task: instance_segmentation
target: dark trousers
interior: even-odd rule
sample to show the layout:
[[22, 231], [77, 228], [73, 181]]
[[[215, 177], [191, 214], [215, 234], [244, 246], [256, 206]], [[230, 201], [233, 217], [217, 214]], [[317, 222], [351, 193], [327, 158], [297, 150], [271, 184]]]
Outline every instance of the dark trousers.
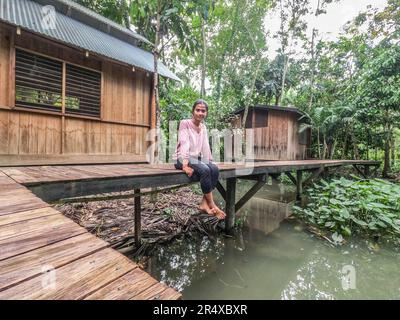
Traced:
[[[210, 193], [216, 187], [219, 177], [219, 169], [215, 164], [211, 163], [206, 163], [201, 161], [194, 158], [189, 158], [189, 166], [194, 170], [193, 174], [190, 178], [191, 181], [200, 181], [201, 188], [204, 195], [205, 194]], [[180, 160], [179, 158], [175, 164], [175, 168], [182, 171], [183, 166], [181, 158]]]

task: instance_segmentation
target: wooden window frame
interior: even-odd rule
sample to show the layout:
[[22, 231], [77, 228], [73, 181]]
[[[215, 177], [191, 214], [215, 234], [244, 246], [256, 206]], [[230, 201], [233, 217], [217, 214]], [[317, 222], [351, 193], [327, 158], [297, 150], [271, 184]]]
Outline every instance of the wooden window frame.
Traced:
[[[13, 98], [14, 102], [11, 108], [15, 110], [25, 111], [29, 111], [35, 113], [47, 114], [52, 115], [57, 115], [65, 117], [79, 118], [91, 120], [102, 120], [103, 104], [103, 97], [104, 77], [102, 69], [101, 71], [91, 68], [74, 63], [69, 62], [65, 60], [57, 58], [32, 50], [19, 46], [12, 46], [15, 48], [10, 56], [12, 64], [16, 64], [16, 55], [17, 49], [29, 53], [49, 59], [63, 63], [62, 64], [62, 91], [61, 95], [62, 101], [62, 107], [60, 111], [56, 111], [43, 109], [38, 109], [27, 107], [16, 106], [15, 103], [16, 94], [16, 90], [13, 90]], [[66, 68], [67, 64], [90, 71], [98, 73], [100, 76], [100, 95], [99, 112], [99, 116], [84, 115], [71, 113], [66, 112], [65, 104], [66, 92]], [[16, 89], [16, 71], [13, 67], [13, 88]]]

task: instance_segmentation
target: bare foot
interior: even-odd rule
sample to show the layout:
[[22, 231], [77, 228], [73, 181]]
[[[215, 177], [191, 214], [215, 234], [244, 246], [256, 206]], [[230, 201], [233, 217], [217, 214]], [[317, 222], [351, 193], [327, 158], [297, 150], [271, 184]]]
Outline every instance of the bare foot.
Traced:
[[226, 218], [226, 213], [221, 210], [221, 209], [216, 206], [212, 209], [215, 209], [215, 213], [216, 217], [220, 220], [222, 220]]
[[210, 208], [205, 200], [203, 200], [199, 207], [200, 210], [207, 213], [207, 214], [212, 215], [216, 215], [216, 211], [215, 208]]

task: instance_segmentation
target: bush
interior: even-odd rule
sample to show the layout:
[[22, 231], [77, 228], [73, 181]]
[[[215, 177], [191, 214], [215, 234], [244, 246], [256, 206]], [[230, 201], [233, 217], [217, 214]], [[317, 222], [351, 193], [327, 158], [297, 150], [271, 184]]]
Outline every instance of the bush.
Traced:
[[309, 198], [309, 202], [303, 209], [295, 205], [294, 210], [295, 215], [301, 218], [322, 230], [326, 230], [333, 233], [335, 238], [339, 235], [346, 237], [356, 234], [374, 238], [387, 237], [400, 242], [400, 185], [379, 179], [367, 180], [349, 180], [342, 177], [341, 179], [336, 179], [329, 182], [322, 180], [320, 184], [315, 184], [313, 188], [307, 190], [306, 194]]

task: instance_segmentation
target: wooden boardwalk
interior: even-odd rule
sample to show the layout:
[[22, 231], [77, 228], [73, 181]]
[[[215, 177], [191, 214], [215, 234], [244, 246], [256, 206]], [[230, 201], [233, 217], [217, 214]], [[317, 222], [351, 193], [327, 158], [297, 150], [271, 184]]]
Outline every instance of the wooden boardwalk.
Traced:
[[132, 261], [116, 251], [108, 247], [107, 243], [91, 234], [40, 199], [25, 187], [15, 181], [0, 171], [0, 299], [181, 299], [181, 294], [157, 281], [141, 269]]
[[[181, 299], [180, 293], [158, 282], [143, 271], [133, 262], [113, 249], [108, 248], [107, 243], [90, 234], [84, 229], [52, 208], [47, 202], [66, 198], [129, 190], [135, 190], [139, 195], [135, 197], [135, 239], [140, 242], [140, 188], [168, 186], [190, 182], [188, 177], [170, 164], [151, 165], [147, 164], [115, 164], [106, 165], [29, 166], [25, 167], [0, 167], [0, 299]], [[225, 187], [219, 183], [218, 189], [225, 200], [227, 216], [226, 223], [228, 229], [233, 225], [235, 213], [242, 206], [266, 183], [266, 176], [286, 173], [301, 192], [303, 182], [301, 172], [310, 171], [316, 176], [328, 168], [348, 165], [369, 167], [379, 165], [379, 162], [370, 161], [303, 160], [301, 161], [270, 161], [241, 164], [223, 163], [219, 164], [221, 175], [227, 182]], [[255, 184], [237, 203], [235, 199], [236, 182], [238, 178], [256, 180]], [[296, 177], [292, 176], [293, 171], [297, 172]]]

